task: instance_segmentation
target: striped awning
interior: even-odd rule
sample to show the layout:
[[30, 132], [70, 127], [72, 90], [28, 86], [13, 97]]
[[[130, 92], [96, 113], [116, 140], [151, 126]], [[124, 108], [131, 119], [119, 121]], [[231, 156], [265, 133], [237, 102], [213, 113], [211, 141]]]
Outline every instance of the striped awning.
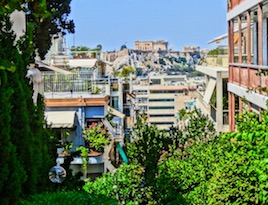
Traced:
[[52, 127], [50, 128], [73, 128], [74, 126], [75, 115], [75, 111], [48, 111], [46, 112], [45, 113], [45, 118], [47, 122], [48, 125]]

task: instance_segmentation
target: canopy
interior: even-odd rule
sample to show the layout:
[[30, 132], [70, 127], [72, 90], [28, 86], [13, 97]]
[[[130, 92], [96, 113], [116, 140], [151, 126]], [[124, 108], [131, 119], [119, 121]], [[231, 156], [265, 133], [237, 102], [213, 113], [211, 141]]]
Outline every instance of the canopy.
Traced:
[[45, 112], [45, 117], [49, 126], [50, 124], [52, 128], [70, 128], [74, 127], [75, 111], [47, 111], [49, 112]]

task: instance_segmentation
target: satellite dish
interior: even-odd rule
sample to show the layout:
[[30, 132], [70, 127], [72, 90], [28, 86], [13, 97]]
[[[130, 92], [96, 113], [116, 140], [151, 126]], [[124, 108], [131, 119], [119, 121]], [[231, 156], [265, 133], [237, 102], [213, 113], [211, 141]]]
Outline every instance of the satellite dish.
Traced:
[[65, 180], [67, 173], [66, 175], [66, 170], [61, 166], [58, 165], [53, 167], [50, 170], [48, 176], [49, 174], [49, 180], [50, 178], [51, 182], [58, 184], [63, 182]]

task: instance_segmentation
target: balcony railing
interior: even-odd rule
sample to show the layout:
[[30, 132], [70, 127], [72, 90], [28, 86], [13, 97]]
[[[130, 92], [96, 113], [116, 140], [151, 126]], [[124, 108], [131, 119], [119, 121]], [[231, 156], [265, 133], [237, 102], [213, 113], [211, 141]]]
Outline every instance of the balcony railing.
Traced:
[[233, 83], [246, 88], [250, 90], [252, 89], [257, 92], [261, 92], [261, 94], [266, 95], [267, 97], [267, 93], [261, 91], [261, 88], [267, 88], [268, 86], [268, 76], [264, 75], [263, 73], [267, 72], [268, 74], [268, 67], [266, 66], [262, 66], [247, 64], [241, 64], [231, 63], [233, 64], [229, 64], [229, 82]]
[[44, 91], [45, 93], [56, 92], [73, 92], [71, 93], [80, 92], [89, 92], [93, 94], [104, 93], [105, 93], [105, 85], [116, 83], [118, 82], [118, 79], [110, 78], [103, 78], [93, 79], [92, 74], [93, 73], [79, 73], [67, 75], [50, 73], [43, 73], [44, 83]]

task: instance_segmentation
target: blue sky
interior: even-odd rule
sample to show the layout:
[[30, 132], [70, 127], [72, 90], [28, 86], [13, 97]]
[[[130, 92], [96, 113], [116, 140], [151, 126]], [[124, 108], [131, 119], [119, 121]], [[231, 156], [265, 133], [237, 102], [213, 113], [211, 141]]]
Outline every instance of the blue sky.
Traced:
[[133, 48], [135, 40], [167, 40], [169, 43], [169, 48], [176, 50], [181, 50], [183, 46], [189, 45], [192, 46], [196, 45], [202, 48], [212, 48], [218, 45], [208, 45], [207, 42], [212, 39], [227, 32], [226, 11], [227, 0], [72, 0], [71, 7], [72, 11], [70, 17], [75, 21], [76, 29], [76, 34], [66, 36], [68, 48], [73, 45], [77, 46], [84, 45], [93, 48], [100, 43], [104, 50], [119, 50], [122, 44], [126, 44], [128, 48]]

